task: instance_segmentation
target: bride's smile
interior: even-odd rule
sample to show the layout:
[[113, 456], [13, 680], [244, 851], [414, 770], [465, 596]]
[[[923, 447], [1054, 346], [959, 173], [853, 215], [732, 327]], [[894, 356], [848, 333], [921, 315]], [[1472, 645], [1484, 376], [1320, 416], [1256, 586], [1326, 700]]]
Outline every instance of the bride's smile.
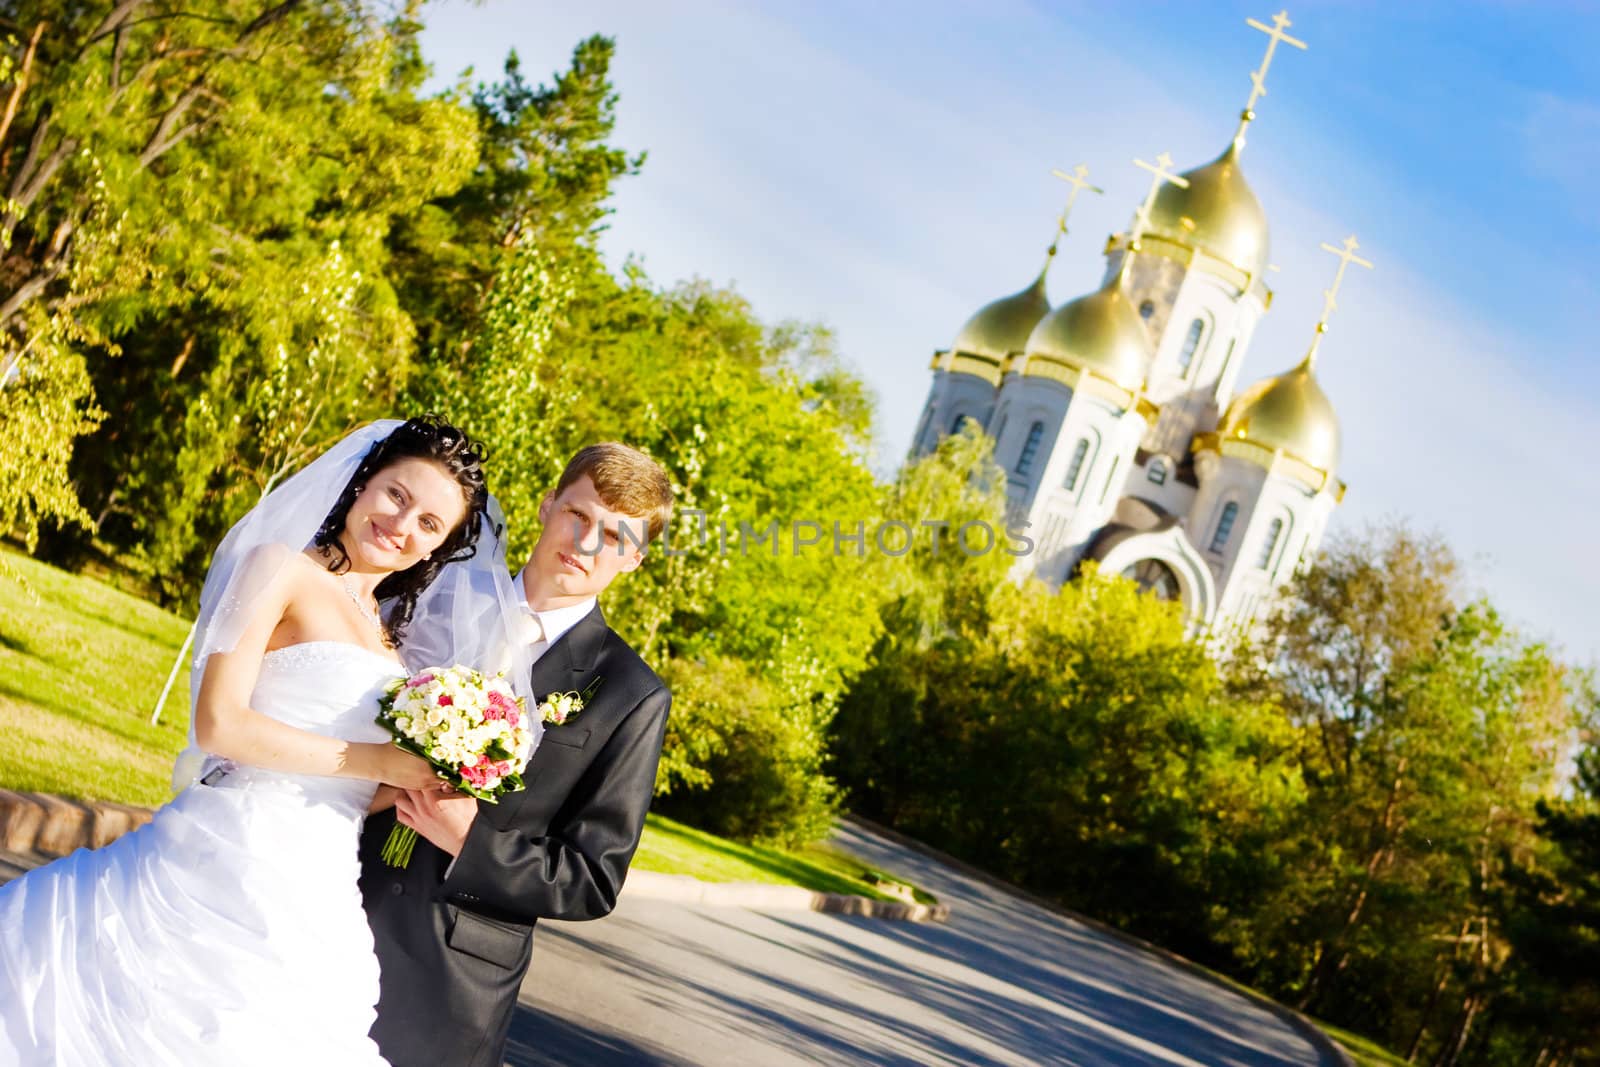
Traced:
[[352, 548], [352, 569], [360, 571], [391, 571], [407, 569], [440, 546], [465, 513], [466, 505], [462, 492], [450, 475], [435, 463], [425, 459], [407, 458], [388, 466], [360, 491], [351, 507], [343, 534]]

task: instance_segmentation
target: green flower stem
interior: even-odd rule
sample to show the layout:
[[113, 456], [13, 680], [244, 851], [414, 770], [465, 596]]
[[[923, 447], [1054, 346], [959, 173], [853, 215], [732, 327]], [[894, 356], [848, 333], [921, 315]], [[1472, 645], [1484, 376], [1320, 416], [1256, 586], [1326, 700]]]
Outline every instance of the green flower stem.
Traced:
[[392, 828], [381, 853], [381, 857], [389, 867], [406, 868], [411, 858], [418, 836], [417, 832], [412, 828], [397, 824]]

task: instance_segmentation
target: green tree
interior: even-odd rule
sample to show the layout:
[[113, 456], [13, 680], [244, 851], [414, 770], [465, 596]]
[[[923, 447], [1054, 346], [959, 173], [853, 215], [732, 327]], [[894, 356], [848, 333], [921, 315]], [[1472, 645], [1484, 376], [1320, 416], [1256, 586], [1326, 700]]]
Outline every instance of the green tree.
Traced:
[[1257, 679], [1278, 694], [1304, 738], [1299, 761], [1309, 787], [1308, 801], [1280, 845], [1287, 873], [1257, 911], [1246, 961], [1255, 980], [1330, 1018], [1436, 1063], [1455, 1063], [1468, 1056], [1475, 1025], [1500, 990], [1507, 943], [1494, 906], [1504, 890], [1501, 855], [1531, 855], [1535, 803], [1553, 792], [1576, 718], [1570, 674], [1541, 646], [1525, 642], [1485, 603], [1460, 601], [1454, 559], [1441, 543], [1395, 528], [1334, 540], [1312, 571], [1298, 578], [1284, 612], [1271, 624], [1269, 672]]
[[7, 431], [0, 435], [0, 530], [17, 532], [32, 550], [42, 521], [88, 525], [90, 518], [81, 505], [70, 481], [69, 466], [74, 440], [97, 425], [101, 413], [90, 403], [91, 387], [82, 357], [47, 326], [36, 333], [30, 351], [20, 352], [0, 373], [0, 423]]
[[433, 199], [398, 222], [389, 239], [396, 289], [416, 324], [422, 354], [455, 362], [466, 357], [477, 330], [476, 317], [511, 245], [532, 243], [549, 260], [558, 260], [590, 246], [608, 210], [607, 203], [617, 179], [638, 173], [645, 157], [610, 145], [618, 99], [608, 75], [616, 46], [610, 39], [594, 35], [577, 44], [568, 70], [557, 72], [548, 85], [529, 86], [515, 51], [507, 57], [501, 81], [475, 86], [470, 96], [480, 154], [471, 175], [459, 188]]
[[[1421, 769], [1413, 765], [1417, 755], [1397, 742], [1430, 743], [1426, 731], [1407, 732], [1398, 679], [1430, 655], [1455, 609], [1456, 562], [1441, 542], [1417, 537], [1402, 529], [1330, 541], [1313, 568], [1298, 576], [1285, 597], [1285, 610], [1270, 623], [1265, 652], [1240, 657], [1239, 685], [1253, 696], [1280, 694], [1290, 720], [1305, 732], [1300, 762], [1311, 792], [1300, 836], [1286, 843], [1285, 851], [1308, 850], [1296, 858], [1298, 873], [1267, 913], [1281, 925], [1276, 934], [1261, 933], [1266, 951], [1261, 978], [1274, 988], [1293, 988], [1308, 1005], [1327, 981], [1342, 970], [1351, 934], [1360, 928], [1373, 902], [1372, 886], [1394, 862], [1396, 843], [1406, 827], [1405, 798], [1413, 796]], [[1255, 663], [1271, 669], [1244, 681]]]
[[108, 417], [72, 465], [89, 511], [111, 548], [130, 548], [173, 597], [192, 589], [210, 544], [301, 449], [285, 450], [284, 425], [307, 447], [321, 446], [370, 413], [386, 413], [407, 373], [413, 330], [384, 274], [391, 221], [460, 186], [476, 163], [476, 124], [472, 112], [453, 96], [422, 98], [416, 2], [404, 4], [389, 18], [365, 0], [289, 0], [275, 4], [214, 0], [198, 9], [162, 0], [85, 5], [26, 0], [8, 11], [19, 31], [37, 33], [37, 54], [0, 154], [0, 177], [12, 194], [0, 231], [11, 241], [0, 321], [18, 352], [37, 348], [41, 337], [71, 342]]
[[[619, 439], [644, 449], [663, 464], [673, 478], [679, 511], [668, 540], [652, 549], [653, 560], [606, 597], [609, 618], [678, 689], [658, 788], [705, 826], [750, 837], [793, 839], [817, 834], [835, 808], [834, 792], [822, 768], [823, 731], [849, 678], [863, 667], [875, 633], [876, 596], [865, 557], [833, 554], [832, 523], [872, 525], [878, 492], [864, 463], [863, 392], [842, 373], [823, 333], [789, 325], [766, 328], [738, 296], [694, 283], [659, 291], [635, 270], [617, 281], [585, 245], [549, 250], [521, 238], [511, 243], [465, 356], [429, 378], [435, 397], [490, 446], [495, 488], [509, 519], [514, 557], [523, 555], [537, 533], [536, 504], [553, 487], [567, 456], [594, 440]], [[795, 520], [815, 523], [828, 541], [796, 549], [791, 530]], [[741, 526], [767, 537], [759, 546], [741, 539]]]
[[[1274, 704], [1232, 698], [1176, 607], [1141, 594], [1133, 584], [1087, 568], [1061, 590], [1010, 580], [1011, 556], [931, 557], [931, 544], [882, 609], [885, 626], [871, 669], [854, 684], [834, 725], [833, 758], [856, 809], [930, 841], [1021, 885], [1198, 955], [1218, 959], [1230, 916], [1247, 914], [1272, 866], [1271, 847], [1282, 819], [1301, 799], [1294, 732]], [[958, 521], [1003, 522], [1003, 479], [989, 461], [987, 440], [976, 434], [948, 438], [937, 453], [907, 465], [896, 490], [900, 502]]]
[[1521, 863], [1513, 867], [1505, 912], [1512, 952], [1512, 1018], [1538, 1037], [1527, 1044], [1536, 1062], [1554, 1067], [1600, 1062], [1600, 749], [1590, 747], [1579, 761], [1578, 794], [1568, 800], [1540, 803], [1538, 833], [1551, 847], [1545, 864]]
[[[948, 655], [952, 642], [971, 643], [991, 625], [991, 602], [1005, 584], [1014, 558], [1000, 548], [977, 556], [961, 552], [952, 532], [974, 522], [1004, 531], [1006, 508], [1003, 473], [992, 461], [993, 442], [970, 424], [964, 432], [945, 438], [934, 452], [907, 462], [885, 494], [883, 548], [874, 557], [873, 577], [884, 598], [878, 612], [883, 630], [872, 651], [870, 666], [852, 685], [829, 737], [830, 766], [851, 791], [853, 809], [863, 814], [921, 824], [922, 819], [905, 809], [940, 772], [919, 762], [926, 749], [921, 710], [937, 682], [928, 663]], [[1006, 542], [1020, 552], [1022, 542]]]

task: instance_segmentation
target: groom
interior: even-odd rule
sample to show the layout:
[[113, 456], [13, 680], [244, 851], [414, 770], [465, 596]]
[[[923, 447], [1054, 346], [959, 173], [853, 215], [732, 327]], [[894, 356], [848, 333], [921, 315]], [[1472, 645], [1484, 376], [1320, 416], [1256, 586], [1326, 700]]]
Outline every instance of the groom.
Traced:
[[[381, 995], [372, 1036], [394, 1067], [499, 1067], [521, 981], [530, 961], [533, 926], [541, 917], [582, 921], [611, 912], [643, 829], [664, 735], [671, 695], [657, 676], [607, 625], [595, 601], [613, 579], [640, 566], [644, 545], [661, 533], [671, 509], [671, 488], [665, 472], [641, 451], [609, 442], [580, 450], [538, 508], [543, 530], [519, 578], [534, 663], [531, 680], [536, 699], [560, 692], [587, 693], [582, 709], [559, 725], [549, 724], [524, 776], [529, 787], [488, 805], [467, 797], [403, 792], [394, 809], [369, 817], [361, 841], [361, 888], [381, 968]], [[396, 818], [423, 837], [406, 868], [387, 867], [379, 854]]]

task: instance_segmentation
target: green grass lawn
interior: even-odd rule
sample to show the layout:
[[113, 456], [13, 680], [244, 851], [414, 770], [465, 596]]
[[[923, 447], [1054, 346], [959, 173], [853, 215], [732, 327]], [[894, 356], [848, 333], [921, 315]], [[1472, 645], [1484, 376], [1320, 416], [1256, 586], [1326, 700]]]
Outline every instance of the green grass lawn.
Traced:
[[1347, 1031], [1321, 1020], [1312, 1020], [1349, 1053], [1359, 1067], [1410, 1067], [1406, 1060], [1387, 1050], [1366, 1037]]
[[172, 762], [186, 739], [189, 695], [187, 669], [181, 671], [159, 725], [149, 725], [151, 711], [187, 632], [188, 621], [99, 582], [76, 577], [17, 554], [0, 549], [0, 562], [22, 581], [0, 569], [0, 735], [7, 740], [0, 752], [0, 787], [154, 806], [169, 798]]
[[[0, 737], [0, 788], [155, 806], [169, 800], [171, 767], [186, 738], [189, 698], [187, 664], [170, 694], [159, 726], [149, 724], [151, 712], [188, 629], [188, 621], [93, 579], [72, 575], [0, 548]], [[793, 852], [739, 844], [651, 815], [636, 860], [639, 869], [694, 876], [707, 881], [749, 881], [800, 885], [813, 890], [895, 899], [862, 879], [895, 880], [836, 850], [818, 844]], [[918, 890], [919, 901], [932, 904], [933, 898]]]
[[[691, 876], [707, 882], [752, 882], [799, 885], [818, 892], [860, 895], [879, 900], [899, 900], [862, 876], [875, 876], [876, 882], [899, 881], [828, 845], [814, 843], [794, 852], [743, 844], [711, 835], [664, 817], [651, 815], [633, 864], [637, 869]], [[918, 903], [937, 903], [935, 898], [919, 889], [913, 889]]]

